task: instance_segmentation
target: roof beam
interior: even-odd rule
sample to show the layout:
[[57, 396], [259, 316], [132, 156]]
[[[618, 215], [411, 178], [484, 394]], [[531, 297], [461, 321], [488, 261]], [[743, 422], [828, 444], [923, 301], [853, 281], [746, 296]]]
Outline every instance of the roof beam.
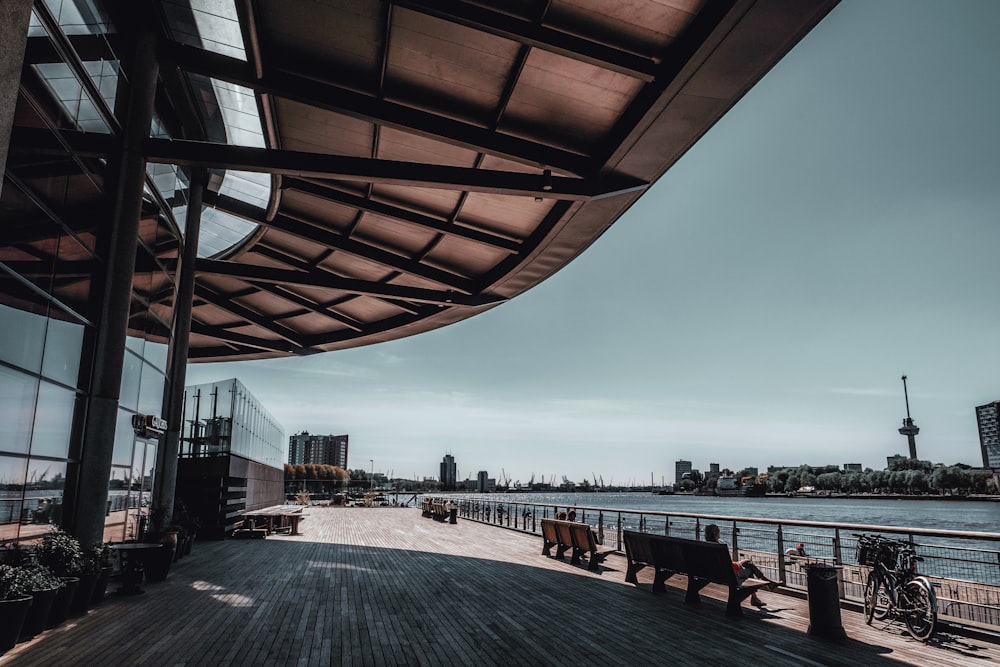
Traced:
[[300, 340], [297, 332], [275, 322], [276, 317], [272, 318], [264, 317], [259, 313], [239, 304], [231, 298], [217, 293], [203, 285], [195, 285], [195, 296], [200, 299], [268, 331], [281, 338], [298, 348], [304, 347]]
[[438, 232], [476, 242], [513, 253], [519, 253], [523, 248], [521, 241], [472, 228], [457, 225], [441, 219], [425, 215], [406, 209], [348, 193], [332, 187], [305, 180], [290, 178], [283, 181], [282, 187], [318, 197], [384, 217], [412, 224]]
[[479, 307], [493, 305], [505, 301], [503, 297], [487, 294], [465, 295], [450, 291], [434, 290], [345, 278], [317, 270], [309, 273], [292, 269], [284, 269], [217, 260], [199, 259], [196, 265], [196, 272], [224, 275], [254, 282], [297, 285], [334, 290], [363, 295], [394, 298], [438, 305]]
[[[288, 299], [299, 305], [319, 313], [334, 317], [346, 324], [353, 322], [360, 332], [362, 324], [331, 308], [358, 296], [353, 294], [346, 294], [323, 301], [315, 301], [301, 296], [289, 290], [284, 286], [278, 287], [263, 283], [254, 283], [260, 288]], [[282, 250], [268, 245], [265, 239], [253, 246], [254, 253], [274, 260], [297, 269], [308, 272], [315, 269], [316, 264], [291, 256]], [[426, 306], [418, 306], [410, 302], [397, 299], [383, 299], [395, 307], [412, 315], [419, 315]], [[328, 257], [334, 251], [330, 250], [323, 254]]]
[[530, 20], [453, 0], [435, 0], [431, 3], [414, 0], [391, 0], [393, 4], [414, 11], [543, 50], [647, 82], [653, 81], [658, 73], [658, 64], [653, 59], [542, 25]]
[[273, 352], [282, 352], [290, 354], [301, 354], [305, 351], [300, 347], [287, 342], [265, 340], [260, 338], [237, 333], [221, 327], [209, 326], [193, 320], [191, 324], [191, 333], [208, 337], [232, 344]]
[[[194, 141], [150, 138], [146, 140], [146, 158], [151, 162], [191, 167], [222, 168], [308, 178], [332, 179], [370, 183], [385, 183], [461, 191], [472, 191], [515, 196], [531, 196], [540, 198], [579, 201], [596, 200], [645, 190], [650, 183], [631, 177], [614, 173], [592, 178], [568, 178], [545, 173], [535, 174], [470, 168], [282, 150], [244, 147]], [[64, 154], [66, 145], [79, 155], [87, 157], [101, 157], [110, 150], [110, 138], [106, 135], [68, 131], [61, 132], [58, 139], [45, 130], [15, 128], [11, 146], [30, 146], [33, 154]]]
[[146, 157], [149, 162], [195, 167], [219, 168], [284, 175], [422, 187], [461, 191], [472, 191], [514, 196], [529, 196], [552, 199], [583, 201], [630, 193], [646, 189], [649, 184], [638, 179], [612, 174], [592, 179], [582, 179], [554, 176], [549, 172], [538, 174], [491, 170], [261, 148], [257, 148], [191, 141], [149, 138], [145, 141]]
[[252, 66], [243, 61], [186, 45], [171, 43], [164, 45], [164, 56], [186, 71], [226, 81], [254, 90], [259, 94], [268, 94], [318, 108], [414, 133], [418, 135], [539, 167], [549, 167], [569, 174], [588, 175], [589, 163], [587, 156], [526, 139], [383, 99], [296, 72], [277, 69], [265, 69], [260, 80], [255, 75]]
[[471, 295], [477, 291], [470, 280], [450, 272], [428, 266], [402, 256], [349, 238], [330, 230], [323, 225], [305, 218], [286, 215], [277, 215], [271, 220], [266, 220], [262, 209], [229, 197], [206, 193], [205, 203], [262, 226], [272, 228], [332, 249], [343, 251], [401, 273], [414, 275], [440, 284], [455, 291]]

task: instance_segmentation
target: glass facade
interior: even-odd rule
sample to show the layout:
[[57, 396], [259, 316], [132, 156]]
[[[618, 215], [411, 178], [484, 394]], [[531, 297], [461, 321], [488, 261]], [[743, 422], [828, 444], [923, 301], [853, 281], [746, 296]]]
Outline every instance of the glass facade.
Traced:
[[[43, 166], [8, 161], [0, 203], [4, 223], [0, 228], [0, 544], [36, 538], [61, 521], [65, 494], [83, 443], [83, 428], [94, 363], [98, 315], [103, 308], [95, 281], [107, 264], [107, 203], [102, 189], [106, 164], [66, 154]], [[100, 3], [93, 0], [47, 0], [34, 6], [28, 37], [37, 56], [23, 71], [15, 123], [47, 131], [57, 143], [60, 129], [107, 135], [118, 122], [113, 116], [122, 66], [110, 40], [101, 38], [113, 31]], [[134, 275], [114, 450], [114, 467], [109, 481], [112, 497], [106, 519], [106, 538], [120, 540], [128, 537], [137, 512], [148, 504], [156, 442], [137, 436], [131, 424], [133, 414], [160, 415], [166, 384], [166, 361], [171, 332], [172, 308], [150, 307], [150, 294], [174, 289], [173, 276], [162, 262], [162, 246], [180, 241], [169, 216], [152, 213], [140, 220], [136, 264], [151, 269]], [[70, 213], [85, 212], [98, 223], [84, 228], [69, 223]], [[84, 53], [64, 48], [80, 35], [95, 39]], [[146, 205], [153, 212], [155, 198], [148, 195]], [[133, 508], [133, 517], [127, 517], [124, 509]]]
[[192, 458], [219, 456], [233, 454], [275, 468], [283, 467], [285, 451], [285, 435], [281, 426], [237, 378], [223, 381], [191, 386], [185, 388], [183, 423], [181, 437], [181, 456]]

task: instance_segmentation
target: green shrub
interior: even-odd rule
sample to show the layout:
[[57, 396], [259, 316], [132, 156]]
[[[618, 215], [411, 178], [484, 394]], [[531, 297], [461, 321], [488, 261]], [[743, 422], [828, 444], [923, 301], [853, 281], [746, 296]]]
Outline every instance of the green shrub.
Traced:
[[4, 564], [0, 564], [0, 600], [14, 600], [26, 597], [31, 595], [32, 587], [32, 578], [25, 568]]
[[79, 541], [73, 536], [59, 529], [54, 529], [43, 537], [41, 541], [35, 548], [35, 555], [39, 563], [45, 567], [53, 574], [58, 577], [67, 577], [79, 574], [84, 563], [84, 555]]

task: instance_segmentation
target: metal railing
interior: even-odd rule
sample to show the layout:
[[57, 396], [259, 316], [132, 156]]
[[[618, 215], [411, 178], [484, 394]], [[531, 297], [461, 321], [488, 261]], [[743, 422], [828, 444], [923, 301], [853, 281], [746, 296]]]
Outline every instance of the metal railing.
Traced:
[[[556, 517], [571, 510], [576, 512], [575, 521], [591, 524], [601, 544], [623, 553], [622, 532], [632, 530], [703, 540], [704, 526], [714, 523], [720, 527], [723, 541], [731, 547], [734, 557], [750, 557], [769, 578], [784, 581], [789, 588], [806, 590], [806, 564], [820, 562], [839, 567], [839, 596], [846, 602], [862, 603], [869, 567], [857, 564], [857, 534], [881, 534], [912, 543], [923, 560], [920, 572], [929, 578], [935, 587], [941, 620], [954, 624], [1000, 630], [1000, 533], [976, 533], [874, 525], [802, 521], [582, 506], [567, 507], [548, 504], [494, 499], [478, 495], [451, 497], [461, 518], [540, 535], [539, 519]], [[798, 545], [804, 545], [806, 558], [786, 555], [785, 551]]]

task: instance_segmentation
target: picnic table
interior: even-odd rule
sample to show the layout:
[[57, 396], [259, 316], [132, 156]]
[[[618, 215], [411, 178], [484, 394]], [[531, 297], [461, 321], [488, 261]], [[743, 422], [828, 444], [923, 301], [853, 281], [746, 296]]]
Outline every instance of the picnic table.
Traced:
[[264, 529], [268, 535], [279, 532], [294, 535], [299, 535], [299, 524], [304, 517], [302, 506], [293, 506], [284, 505], [243, 512], [242, 516], [245, 522], [252, 523], [253, 529]]

